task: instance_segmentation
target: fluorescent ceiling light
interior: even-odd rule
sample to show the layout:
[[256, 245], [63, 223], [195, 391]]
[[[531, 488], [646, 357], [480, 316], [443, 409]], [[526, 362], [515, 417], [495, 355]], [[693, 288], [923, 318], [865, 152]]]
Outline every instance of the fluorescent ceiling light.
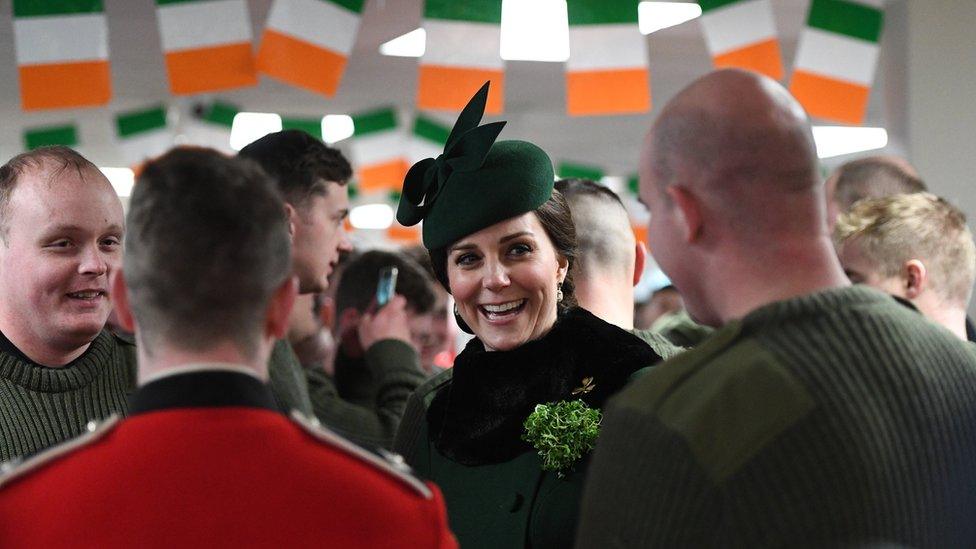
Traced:
[[823, 126], [814, 126], [812, 130], [816, 145], [818, 157], [822, 159], [848, 154], [883, 148], [888, 144], [888, 136], [885, 128], [867, 127]]
[[242, 112], [234, 116], [230, 138], [230, 147], [238, 151], [252, 142], [268, 134], [282, 130], [282, 123], [281, 118], [278, 114], [270, 113]]
[[361, 229], [387, 229], [392, 225], [394, 218], [394, 213], [392, 208], [386, 204], [367, 204], [353, 208], [350, 212], [350, 222], [354, 228]]
[[500, 56], [506, 60], [565, 62], [570, 57], [567, 5], [565, 0], [503, 0], [502, 6]]
[[389, 56], [412, 57], [420, 57], [425, 53], [426, 37], [426, 33], [423, 28], [419, 28], [381, 44], [379, 50], [381, 54]]
[[120, 197], [126, 197], [130, 196], [134, 183], [134, 171], [128, 168], [106, 167], [100, 167], [99, 170], [104, 174]]
[[641, 33], [646, 35], [673, 26], [683, 23], [701, 16], [702, 11], [698, 3], [645, 1], [638, 4], [639, 29]]
[[325, 115], [322, 120], [322, 131], [323, 141], [330, 145], [352, 136], [354, 132], [354, 123], [352, 118], [347, 115]]

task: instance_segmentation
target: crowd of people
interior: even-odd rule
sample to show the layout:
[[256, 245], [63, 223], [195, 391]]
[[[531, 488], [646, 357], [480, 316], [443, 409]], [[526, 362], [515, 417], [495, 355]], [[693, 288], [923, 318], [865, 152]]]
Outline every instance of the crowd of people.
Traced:
[[[5, 547], [567, 547], [976, 547], [976, 335], [966, 313], [976, 275], [976, 247], [962, 211], [932, 193], [908, 161], [892, 157], [859, 158], [823, 180], [807, 115], [785, 89], [765, 76], [721, 69], [692, 82], [660, 110], [640, 149], [640, 199], [650, 212], [649, 251], [635, 237], [620, 197], [595, 181], [556, 180], [548, 154], [530, 142], [499, 139], [505, 122], [481, 123], [489, 89], [486, 83], [460, 114], [441, 155], [417, 162], [406, 175], [396, 216], [403, 226], [422, 224], [423, 248], [355, 250], [346, 229], [352, 168], [339, 151], [296, 129], [269, 134], [230, 157], [206, 148], [178, 147], [142, 166], [126, 214], [114, 190], [95, 165], [68, 147], [44, 147], [16, 156], [0, 168], [0, 546]], [[651, 253], [670, 281], [645, 304], [635, 303], [635, 289]], [[396, 295], [378, 301], [377, 283], [391, 266], [397, 270]]]

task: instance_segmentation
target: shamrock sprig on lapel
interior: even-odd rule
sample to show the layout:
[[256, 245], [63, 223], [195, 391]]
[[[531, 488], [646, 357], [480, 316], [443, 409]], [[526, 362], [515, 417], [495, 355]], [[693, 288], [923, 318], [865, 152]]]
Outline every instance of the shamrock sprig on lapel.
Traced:
[[594, 448], [603, 414], [599, 410], [591, 408], [581, 400], [573, 401], [562, 401], [536, 405], [534, 411], [525, 419], [522, 439], [533, 445], [542, 459], [542, 469], [546, 471], [555, 471], [561, 479], [581, 457]]

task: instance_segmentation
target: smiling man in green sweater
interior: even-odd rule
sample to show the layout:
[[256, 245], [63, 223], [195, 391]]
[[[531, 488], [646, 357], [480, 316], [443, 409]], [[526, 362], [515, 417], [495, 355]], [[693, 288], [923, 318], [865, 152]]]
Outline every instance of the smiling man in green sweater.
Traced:
[[97, 167], [76, 152], [64, 147], [49, 147], [19, 155], [0, 168], [0, 462], [37, 451], [82, 433], [88, 423], [126, 410], [126, 396], [135, 386], [135, 347], [102, 329], [111, 310], [108, 276], [120, 266], [124, 226], [123, 209], [114, 189]]
[[827, 228], [822, 185], [810, 125], [800, 105], [778, 83], [752, 72], [725, 70], [706, 75], [678, 94], [660, 113], [642, 149], [640, 195], [651, 211], [649, 234], [656, 259], [684, 297], [689, 313], [697, 320], [720, 328], [699, 346], [659, 366], [621, 391], [608, 407], [587, 480], [578, 538], [578, 547], [828, 547], [871, 545], [970, 547], [976, 545], [976, 355], [964, 342], [878, 291], [850, 285], [834, 253]]

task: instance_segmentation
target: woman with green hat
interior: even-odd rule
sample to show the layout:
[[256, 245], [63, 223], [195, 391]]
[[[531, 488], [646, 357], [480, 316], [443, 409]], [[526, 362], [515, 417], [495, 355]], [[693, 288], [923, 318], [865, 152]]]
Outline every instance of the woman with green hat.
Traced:
[[638, 371], [662, 359], [645, 342], [575, 306], [571, 269], [575, 254], [575, 231], [566, 201], [553, 189], [554, 177], [551, 161], [539, 147], [525, 141], [495, 141], [505, 122], [480, 125], [487, 94], [487, 83], [462, 112], [440, 157], [415, 163], [406, 177], [396, 219], [405, 226], [423, 221], [422, 236], [439, 281], [454, 297], [459, 325], [476, 336], [457, 357], [453, 368], [434, 378], [414, 392], [401, 423], [395, 447], [419, 475], [438, 483], [445, 496], [451, 526], [462, 547], [572, 547], [587, 458], [598, 435], [601, 406]]

